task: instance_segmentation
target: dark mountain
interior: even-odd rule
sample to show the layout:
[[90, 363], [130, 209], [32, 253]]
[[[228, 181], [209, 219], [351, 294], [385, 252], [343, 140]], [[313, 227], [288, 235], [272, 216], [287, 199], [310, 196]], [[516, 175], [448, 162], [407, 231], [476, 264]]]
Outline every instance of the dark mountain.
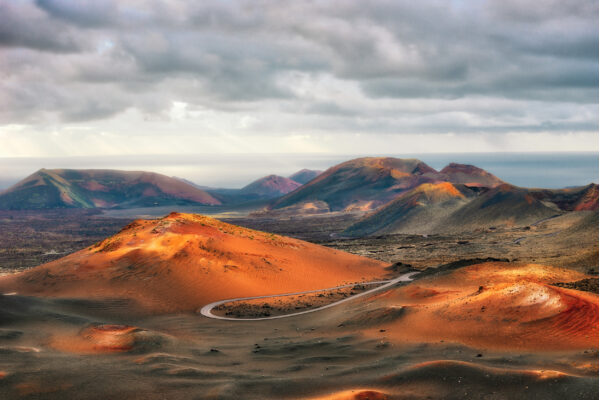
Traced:
[[344, 233], [349, 236], [360, 236], [376, 234], [406, 233], [413, 234], [451, 233], [503, 226], [519, 226], [528, 225], [538, 221], [562, 213], [556, 206], [548, 205], [532, 196], [529, 190], [505, 184], [492, 188], [480, 188], [443, 182], [435, 184], [424, 184], [401, 195], [388, 204], [376, 210], [348, 228]]
[[421, 161], [414, 159], [376, 158], [359, 158], [342, 163], [329, 169], [305, 185], [278, 200], [273, 204], [272, 208], [277, 209], [299, 204], [320, 201], [325, 202], [332, 211], [358, 209], [373, 209], [390, 201], [398, 195], [423, 183], [438, 182], [438, 172]]
[[369, 214], [347, 229], [344, 234], [350, 236], [363, 236], [373, 234], [389, 234], [398, 233], [427, 234], [435, 232], [435, 227], [452, 213], [467, 203], [476, 195], [475, 191], [463, 185], [454, 185], [448, 182], [434, 184], [426, 183], [402, 194], [392, 201]]
[[41, 169], [0, 194], [0, 209], [40, 209], [63, 208], [120, 208], [193, 204], [212, 205], [221, 204], [218, 200], [206, 192], [180, 180], [156, 173], [139, 171], [97, 170]]
[[521, 226], [531, 224], [545, 218], [557, 215], [562, 212], [556, 207], [552, 207], [535, 198], [528, 189], [516, 187], [508, 184], [503, 184], [494, 188], [484, 191], [477, 197], [453, 213], [437, 226], [439, 231], [453, 231], [472, 230], [480, 228], [487, 228], [493, 226]]

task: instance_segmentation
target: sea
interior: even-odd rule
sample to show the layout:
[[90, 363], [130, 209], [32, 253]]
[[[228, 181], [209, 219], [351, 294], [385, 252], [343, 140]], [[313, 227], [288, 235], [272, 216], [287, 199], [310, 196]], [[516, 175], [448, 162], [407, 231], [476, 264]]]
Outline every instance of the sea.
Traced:
[[152, 155], [89, 157], [36, 157], [0, 158], [0, 190], [8, 187], [41, 168], [95, 168], [151, 171], [186, 179], [202, 186], [225, 188], [239, 188], [260, 177], [272, 174], [287, 176], [303, 168], [324, 170], [341, 162], [359, 157], [372, 156], [386, 156], [404, 158], [418, 158], [432, 167], [439, 170], [451, 162], [471, 164], [487, 170], [505, 181], [518, 186], [540, 188], [561, 188], [585, 185], [592, 182], [599, 183], [599, 152], [525, 153], [498, 153], [425, 153], [421, 154], [405, 153], [373, 154], [325, 154], [321, 153], [305, 154], [199, 154], [173, 155]]

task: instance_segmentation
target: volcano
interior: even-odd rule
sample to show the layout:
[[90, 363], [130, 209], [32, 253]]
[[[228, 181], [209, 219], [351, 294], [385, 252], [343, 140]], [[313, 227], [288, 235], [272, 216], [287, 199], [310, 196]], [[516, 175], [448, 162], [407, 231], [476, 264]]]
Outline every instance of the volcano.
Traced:
[[351, 160], [333, 167], [323, 173], [297, 190], [283, 197], [275, 202], [271, 208], [278, 209], [304, 203], [320, 201], [325, 202], [332, 211], [357, 209], [366, 210], [373, 209], [390, 201], [402, 193], [424, 183], [438, 182], [438, 172], [421, 161], [416, 159], [405, 159], [369, 157]]
[[386, 274], [384, 263], [294, 239], [235, 226], [199, 215], [173, 213], [157, 220], [138, 220], [125, 227], [121, 232], [97, 244], [65, 257], [22, 273], [0, 278], [0, 292], [16, 292], [20, 294], [47, 297], [102, 299], [132, 299], [144, 310], [155, 313], [192, 311], [212, 301], [236, 297], [275, 294], [324, 288], [355, 282], [373, 280]]

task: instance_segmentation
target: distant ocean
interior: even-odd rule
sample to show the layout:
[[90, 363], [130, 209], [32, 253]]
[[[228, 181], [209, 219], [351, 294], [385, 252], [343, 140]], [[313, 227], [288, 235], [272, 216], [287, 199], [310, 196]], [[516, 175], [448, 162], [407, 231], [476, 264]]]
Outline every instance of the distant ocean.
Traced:
[[[253, 180], [268, 174], [289, 175], [302, 168], [325, 169], [336, 164], [350, 159], [367, 155], [297, 154], [199, 154], [197, 155], [176, 155], [83, 157], [49, 158], [0, 158], [0, 189], [5, 188], [41, 168], [104, 168], [152, 171], [188, 179], [200, 185], [215, 187], [241, 187]], [[585, 185], [592, 182], [599, 183], [599, 153], [448, 153], [398, 154], [375, 155], [420, 159], [436, 169], [440, 169], [451, 162], [472, 164], [484, 169], [515, 185], [529, 187], [558, 188]]]

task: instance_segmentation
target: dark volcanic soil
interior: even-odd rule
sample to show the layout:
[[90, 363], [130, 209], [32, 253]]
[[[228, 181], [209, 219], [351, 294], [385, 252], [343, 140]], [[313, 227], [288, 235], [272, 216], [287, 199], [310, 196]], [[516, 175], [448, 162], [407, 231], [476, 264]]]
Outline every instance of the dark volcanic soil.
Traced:
[[348, 252], [392, 263], [400, 261], [421, 268], [440, 265], [464, 259], [487, 258], [507, 259], [511, 261], [542, 263], [558, 266], [566, 266], [583, 270], [597, 266], [595, 259], [586, 256], [596, 248], [594, 238], [582, 236], [577, 238], [575, 243], [553, 240], [559, 234], [589, 214], [584, 212], [568, 214], [544, 220], [524, 227], [489, 227], [469, 232], [452, 235], [410, 235], [406, 234], [384, 235], [352, 239], [339, 237], [341, 232], [359, 218], [359, 214], [337, 215], [333, 217], [320, 216], [300, 217], [291, 220], [257, 219], [229, 219], [231, 223], [290, 236], [297, 237]]
[[0, 274], [30, 268], [57, 259], [93, 244], [117, 232], [130, 221], [126, 219], [104, 217], [99, 210], [77, 210], [60, 209], [37, 211], [32, 210], [16, 211], [0, 210]]
[[[599, 278], [589, 278], [578, 281], [574, 282], [556, 283], [556, 286], [579, 290], [584, 291], [595, 293], [599, 293]], [[596, 269], [592, 268], [590, 272], [594, 273]]]

